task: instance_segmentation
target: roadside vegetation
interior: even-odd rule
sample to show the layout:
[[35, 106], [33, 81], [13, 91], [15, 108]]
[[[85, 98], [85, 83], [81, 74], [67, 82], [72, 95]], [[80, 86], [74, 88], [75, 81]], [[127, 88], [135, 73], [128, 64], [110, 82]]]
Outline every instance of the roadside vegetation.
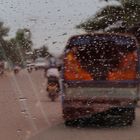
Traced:
[[6, 27], [3, 22], [0, 22], [0, 61], [8, 61], [12, 66], [16, 64], [21, 65], [19, 66], [24, 66], [26, 63], [27, 57], [28, 59], [27, 54], [28, 52], [32, 52], [32, 58], [33, 60], [37, 58], [38, 57], [45, 57], [50, 54], [49, 53], [47, 48], [48, 47], [44, 45], [38, 49], [34, 49], [33, 47], [32, 36], [30, 29], [25, 28], [23, 29], [18, 29], [15, 35], [15, 37], [8, 39], [6, 39], [10, 30], [10, 28]]
[[[96, 14], [85, 21], [76, 26], [76, 28], [81, 29], [85, 30], [84, 31], [89, 33], [94, 32], [98, 32], [123, 33], [128, 33], [132, 34], [137, 37], [138, 41], [140, 41], [140, 3], [138, 0], [115, 0], [119, 3], [116, 5], [108, 5], [99, 10]], [[109, 0], [104, 0], [107, 2], [109, 2]]]

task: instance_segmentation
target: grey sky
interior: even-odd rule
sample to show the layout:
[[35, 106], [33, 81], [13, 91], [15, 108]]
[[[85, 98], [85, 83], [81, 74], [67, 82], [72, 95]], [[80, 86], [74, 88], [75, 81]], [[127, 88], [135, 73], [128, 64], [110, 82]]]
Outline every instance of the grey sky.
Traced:
[[[48, 44], [50, 51], [54, 53], [61, 53], [65, 45], [67, 40], [71, 35], [79, 33], [80, 32], [73, 28], [82, 21], [83, 21], [89, 17], [96, 13], [96, 11], [106, 4], [106, 2], [102, 2], [102, 0], [0, 0], [0, 20], [5, 22], [6, 26], [9, 26], [11, 29], [9, 34], [10, 36], [14, 36], [17, 29], [26, 27], [31, 29], [33, 41], [34, 43], [34, 47], [39, 47], [44, 44]], [[62, 35], [66, 33], [68, 34], [66, 35]]]

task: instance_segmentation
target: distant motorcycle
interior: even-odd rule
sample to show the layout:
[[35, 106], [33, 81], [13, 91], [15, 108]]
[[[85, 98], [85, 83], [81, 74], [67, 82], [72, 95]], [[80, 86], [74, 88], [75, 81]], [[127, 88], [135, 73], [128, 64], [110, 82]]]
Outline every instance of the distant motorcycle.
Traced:
[[28, 67], [27, 70], [30, 74], [31, 73], [33, 69], [32, 67]]
[[18, 69], [14, 69], [14, 74], [20, 73], [19, 72], [19, 70]]
[[14, 74], [18, 74], [20, 70], [20, 67], [16, 66], [14, 69]]
[[4, 73], [4, 62], [0, 62], [0, 75], [1, 77]]
[[50, 101], [55, 101], [56, 99], [57, 97], [58, 99], [59, 93], [59, 81], [58, 83], [59, 79], [55, 77], [49, 77], [48, 80], [48, 84], [46, 90], [48, 93], [48, 97], [52, 100]]
[[4, 70], [1, 69], [0, 72], [0, 76], [4, 74]]

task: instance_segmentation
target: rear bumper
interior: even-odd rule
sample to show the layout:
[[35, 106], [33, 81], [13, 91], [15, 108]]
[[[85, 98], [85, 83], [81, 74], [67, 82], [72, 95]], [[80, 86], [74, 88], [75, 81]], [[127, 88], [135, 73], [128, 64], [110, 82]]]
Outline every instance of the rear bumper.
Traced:
[[116, 119], [121, 119], [123, 117], [127, 117], [124, 115], [130, 113], [136, 109], [133, 107], [128, 106], [124, 107], [114, 107], [104, 111], [100, 112], [93, 112], [95, 111], [89, 112], [90, 109], [85, 109], [87, 110], [81, 109], [83, 110], [77, 109], [75, 110], [74, 108], [68, 109], [68, 108], [63, 110], [63, 114], [64, 120], [68, 121], [71, 120], [83, 119], [88, 118], [95, 118], [97, 120], [102, 120], [106, 121], [114, 118], [114, 119], [118, 118]]
[[70, 102], [64, 102], [63, 107], [63, 117], [66, 121], [79, 119], [82, 118], [86, 118], [95, 117], [103, 119], [108, 118], [118, 118], [124, 116], [130, 112], [135, 110], [135, 105], [133, 100], [129, 100], [123, 101], [125, 100], [121, 101], [119, 101], [121, 102], [116, 104], [102, 103], [96, 103], [96, 101], [92, 103], [87, 104], [87, 102], [85, 105], [81, 104], [78, 102], [76, 103], [74, 102], [70, 104]]
[[44, 69], [46, 67], [44, 66], [34, 66], [35, 69]]

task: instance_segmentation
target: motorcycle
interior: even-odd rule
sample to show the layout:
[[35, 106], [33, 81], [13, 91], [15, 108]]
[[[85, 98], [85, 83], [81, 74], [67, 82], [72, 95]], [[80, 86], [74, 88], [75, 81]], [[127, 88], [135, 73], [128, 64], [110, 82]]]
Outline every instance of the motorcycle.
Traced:
[[18, 69], [14, 69], [14, 74], [20, 73], [19, 72], [19, 70]]
[[4, 63], [2, 62], [0, 62], [0, 75], [1, 77], [4, 73]]
[[32, 72], [33, 68], [31, 67], [27, 67], [27, 70], [30, 74]]
[[20, 69], [17, 65], [14, 69], [14, 74], [18, 74], [20, 70]]
[[48, 80], [48, 84], [46, 90], [48, 93], [48, 97], [52, 100], [50, 101], [55, 101], [56, 99], [57, 97], [58, 99], [59, 93], [59, 83], [57, 78], [55, 77], [49, 77]]
[[0, 72], [0, 76], [4, 74], [4, 70], [1, 69]]

